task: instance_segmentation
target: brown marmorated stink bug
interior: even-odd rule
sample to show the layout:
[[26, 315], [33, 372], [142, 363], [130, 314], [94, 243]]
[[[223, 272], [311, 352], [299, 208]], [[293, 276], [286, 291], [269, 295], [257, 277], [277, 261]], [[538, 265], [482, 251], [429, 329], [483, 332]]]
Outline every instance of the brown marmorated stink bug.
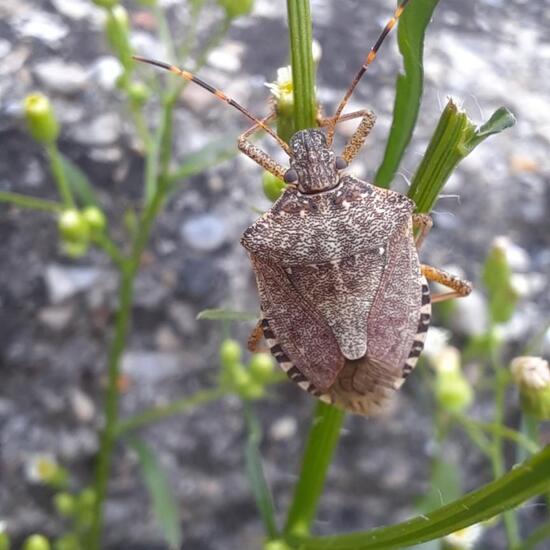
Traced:
[[[423, 347], [431, 316], [431, 303], [467, 295], [472, 291], [470, 283], [433, 267], [420, 264], [417, 250], [433, 223], [428, 215], [414, 213], [415, 203], [403, 194], [379, 188], [342, 172], [359, 152], [375, 122], [374, 114], [366, 110], [342, 115], [343, 110], [360, 79], [374, 59], [383, 40], [396, 23], [409, 0], [405, 0], [396, 10], [362, 65], [333, 116], [319, 121], [321, 127], [327, 127], [327, 135], [320, 129], [299, 130], [287, 144], [267, 125], [276, 117], [274, 113], [260, 121], [235, 101], [190, 73], [169, 64], [139, 57], [135, 59], [161, 67], [199, 85], [234, 107], [254, 122], [253, 126], [239, 137], [237, 148], [265, 169], [286, 182], [287, 188], [273, 206], [244, 232], [241, 242], [248, 253], [256, 276], [261, 305], [261, 319], [250, 338], [249, 347], [253, 352], [264, 336], [272, 353], [288, 376], [302, 388], [322, 400], [356, 413], [369, 414], [378, 411], [414, 368]], [[285, 168], [248, 140], [249, 136], [262, 129], [276, 140], [290, 158], [290, 168]], [[332, 144], [337, 122], [360, 117], [361, 121], [339, 157], [334, 154]], [[428, 279], [450, 287], [450, 292], [430, 296]]]

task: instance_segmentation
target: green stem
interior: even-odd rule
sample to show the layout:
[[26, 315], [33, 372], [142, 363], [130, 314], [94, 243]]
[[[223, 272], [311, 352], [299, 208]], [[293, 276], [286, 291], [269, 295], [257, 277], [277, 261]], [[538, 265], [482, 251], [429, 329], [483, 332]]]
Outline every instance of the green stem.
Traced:
[[177, 414], [182, 413], [199, 406], [216, 400], [227, 394], [229, 390], [219, 387], [200, 391], [190, 396], [175, 400], [167, 405], [149, 409], [123, 420], [119, 422], [116, 431], [117, 438], [123, 436], [129, 432], [148, 425], [165, 419]]
[[56, 202], [11, 192], [0, 191], [0, 202], [5, 202], [19, 207], [37, 210], [40, 210], [52, 213], [58, 213], [63, 211], [63, 205]]
[[133, 269], [124, 269], [121, 274], [121, 279], [119, 287], [119, 308], [117, 313], [114, 338], [110, 349], [108, 361], [108, 384], [105, 405], [105, 426], [101, 434], [95, 485], [96, 498], [94, 506], [89, 546], [90, 550], [101, 550], [101, 536], [103, 528], [103, 507], [106, 496], [113, 448], [116, 439], [115, 428], [118, 417], [118, 405], [119, 397], [118, 382], [120, 361], [125, 345], [130, 322], [133, 297], [134, 278], [135, 274]]
[[59, 191], [60, 197], [66, 208], [75, 208], [75, 203], [67, 177], [63, 165], [60, 153], [55, 142], [45, 146], [50, 165], [50, 168]]
[[287, 9], [290, 39], [290, 48], [293, 83], [294, 105], [294, 120], [295, 126], [294, 131], [315, 127], [316, 123], [315, 74], [312, 53], [312, 27], [309, 0], [287, 0]]
[[[491, 347], [491, 361], [495, 376], [495, 380], [494, 415], [493, 424], [498, 425], [504, 425], [506, 389], [508, 381], [508, 377], [498, 358], [498, 351], [493, 344]], [[498, 433], [494, 433], [492, 443], [490, 447], [490, 458], [494, 479], [500, 479], [505, 473], [505, 465], [503, 451], [502, 435]], [[514, 510], [513, 509], [503, 513], [503, 518], [509, 547], [512, 548], [519, 544], [520, 540], [518, 520]]]
[[286, 525], [284, 530], [285, 536], [305, 536], [309, 534], [310, 528], [316, 512], [319, 498], [322, 492], [327, 472], [331, 462], [334, 450], [339, 439], [341, 427], [344, 419], [345, 413], [341, 410], [318, 401], [303, 457], [302, 467], [298, 481], [295, 487], [292, 503], [288, 513]]

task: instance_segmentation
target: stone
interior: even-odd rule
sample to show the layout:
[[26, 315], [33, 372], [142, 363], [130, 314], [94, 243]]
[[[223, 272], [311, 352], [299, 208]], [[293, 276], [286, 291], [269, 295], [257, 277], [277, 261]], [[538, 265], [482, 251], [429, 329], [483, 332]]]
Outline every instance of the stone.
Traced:
[[104, 90], [111, 91], [116, 88], [116, 82], [118, 78], [123, 72], [123, 68], [118, 59], [114, 56], [107, 55], [99, 58], [92, 64], [90, 71], [90, 78], [96, 83], [101, 86]]
[[83, 145], [108, 146], [117, 141], [122, 130], [121, 119], [116, 112], [102, 114], [96, 117], [88, 123], [80, 123], [73, 131], [73, 136], [76, 141]]
[[83, 267], [68, 267], [58, 264], [51, 264], [46, 267], [45, 274], [45, 280], [51, 304], [58, 304], [74, 296], [78, 293], [89, 289], [97, 282], [100, 277], [100, 272], [97, 268]]
[[43, 42], [52, 47], [56, 47], [61, 45], [62, 41], [69, 33], [69, 29], [58, 16], [36, 10], [31, 10], [14, 21], [14, 26], [18, 34], [24, 38], [34, 38]]
[[76, 63], [68, 63], [58, 58], [53, 58], [37, 63], [34, 68], [34, 73], [40, 82], [47, 90], [51, 92], [70, 95], [80, 92], [87, 86], [88, 74], [86, 70], [80, 65]]
[[74, 387], [69, 394], [69, 400], [72, 411], [79, 422], [84, 423], [89, 423], [94, 419], [96, 412], [94, 403], [91, 398], [79, 389]]
[[204, 252], [211, 252], [221, 247], [225, 242], [228, 236], [228, 229], [222, 217], [214, 214], [201, 214], [201, 215], [193, 217], [185, 221], [181, 226], [180, 233], [187, 244], [196, 250]]

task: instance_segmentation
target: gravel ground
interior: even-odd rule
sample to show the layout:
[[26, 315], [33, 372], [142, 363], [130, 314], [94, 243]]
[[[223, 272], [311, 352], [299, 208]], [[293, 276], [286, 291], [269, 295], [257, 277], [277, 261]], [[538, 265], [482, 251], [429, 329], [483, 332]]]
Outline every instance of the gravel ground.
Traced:
[[[499, 234], [509, 237], [514, 269], [524, 291], [519, 310], [505, 330], [511, 346], [523, 345], [548, 320], [550, 255], [550, 104], [547, 84], [550, 80], [549, 1], [441, 0], [428, 34], [425, 55], [425, 94], [418, 128], [397, 182], [403, 190], [431, 134], [447, 95], [458, 99], [474, 120], [481, 121], [502, 104], [517, 114], [517, 126], [481, 145], [453, 176], [435, 210], [435, 226], [422, 257], [431, 264], [458, 266], [475, 283], [491, 241]], [[59, 254], [54, 225], [48, 216], [0, 206], [0, 518], [17, 540], [32, 531], [54, 533], [62, 527], [51, 511], [51, 492], [30, 482], [24, 468], [35, 453], [51, 452], [72, 471], [80, 486], [90, 480], [100, 421], [98, 401], [104, 381], [105, 349], [116, 303], [116, 275], [103, 257], [95, 252], [75, 262]], [[124, 415], [207, 387], [217, 370], [216, 349], [222, 335], [218, 324], [194, 321], [198, 310], [222, 306], [250, 310], [258, 306], [253, 277], [237, 237], [256, 215], [250, 207], [267, 208], [268, 202], [261, 194], [258, 169], [247, 159], [238, 157], [188, 181], [176, 194], [156, 226], [146, 264], [138, 279], [134, 323], [123, 367], [132, 384], [121, 403]], [[4, 0], [0, 8], [0, 188], [54, 199], [54, 188], [40, 151], [23, 130], [20, 105], [24, 95], [38, 88], [51, 97], [63, 126], [61, 149], [91, 176], [113, 221], [128, 207], [138, 204], [143, 164], [136, 147], [137, 141], [114, 84], [118, 68], [102, 40], [100, 12], [85, 0]], [[413, 376], [386, 416], [369, 420], [349, 416], [328, 481], [315, 528], [318, 533], [332, 533], [384, 524], [409, 517], [415, 500], [426, 488], [433, 431], [422, 376]], [[260, 547], [261, 526], [244, 472], [242, 415], [238, 401], [227, 399], [148, 429], [144, 434], [159, 454], [177, 494], [187, 548], [211, 550]], [[284, 4], [258, 0], [253, 15], [237, 21], [201, 74], [259, 114], [266, 112], [265, 80], [273, 80], [278, 67], [286, 63], [287, 48]], [[318, 76], [319, 97], [331, 111], [393, 8], [391, 0], [313, 0], [314, 34], [323, 50]], [[262, 449], [279, 511], [286, 510], [313, 404], [311, 398], [287, 383], [256, 407], [266, 433]], [[107, 549], [165, 549], [150, 512], [135, 456], [124, 447], [117, 449], [107, 515]], [[391, 117], [393, 87], [399, 64], [393, 35], [353, 98], [351, 108], [369, 107], [378, 114], [378, 123], [353, 171], [370, 180], [380, 161]], [[218, 136], [237, 136], [245, 124], [238, 114], [199, 90], [188, 88], [177, 113], [176, 151], [179, 159]], [[466, 490], [490, 478], [486, 463], [458, 438], [447, 451], [463, 471]], [[484, 315], [482, 297], [461, 303], [455, 327], [458, 336], [469, 333]], [[163, 50], [147, 29], [147, 20], [132, 2], [134, 20], [142, 26], [132, 37], [139, 52], [161, 58]], [[542, 507], [529, 505], [520, 511], [525, 531], [545, 517]], [[176, 32], [187, 16], [182, 3], [171, 0], [166, 3]], [[197, 30], [205, 40], [219, 19], [219, 11], [211, 8]], [[488, 532], [485, 548], [506, 548], [501, 526]], [[232, 327], [232, 335], [245, 339], [248, 327]], [[487, 403], [480, 402], [475, 413], [487, 414]], [[511, 401], [509, 418], [518, 414]]]

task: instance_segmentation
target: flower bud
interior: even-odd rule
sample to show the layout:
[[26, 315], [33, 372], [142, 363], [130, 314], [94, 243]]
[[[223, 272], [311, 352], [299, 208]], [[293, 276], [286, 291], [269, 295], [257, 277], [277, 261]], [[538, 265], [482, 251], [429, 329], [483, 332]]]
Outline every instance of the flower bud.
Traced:
[[75, 500], [73, 496], [69, 493], [65, 492], [62, 492], [55, 494], [53, 500], [55, 509], [60, 516], [65, 517], [69, 517], [73, 515], [75, 510]]
[[548, 361], [538, 357], [523, 356], [515, 358], [511, 363], [511, 370], [514, 381], [519, 386], [521, 405], [524, 412], [540, 420], [545, 420], [550, 419], [550, 369]]
[[49, 144], [55, 142], [59, 134], [59, 125], [56, 119], [50, 102], [48, 98], [42, 94], [36, 93], [27, 96], [24, 101], [24, 113], [28, 129], [33, 138], [40, 144]]
[[23, 550], [50, 550], [51, 548], [50, 544], [47, 538], [41, 535], [35, 534], [26, 538], [23, 544]]
[[267, 541], [264, 546], [263, 550], [291, 550], [291, 548], [287, 543], [282, 540], [270, 540], [272, 541]]
[[131, 101], [137, 105], [141, 105], [145, 103], [149, 98], [151, 93], [150, 89], [142, 82], [136, 81], [130, 83], [127, 90]]
[[436, 398], [442, 407], [451, 412], [461, 412], [471, 405], [473, 398], [473, 391], [471, 385], [465, 377], [460, 367], [460, 352], [455, 348], [447, 345], [443, 350], [436, 355], [432, 360], [432, 364], [436, 372], [436, 376], [434, 388]]
[[[108, 42], [118, 57], [125, 70], [129, 71], [133, 62], [131, 48], [129, 42], [129, 18], [126, 9], [121, 5], [117, 4], [113, 9], [109, 10], [105, 26], [105, 31]], [[122, 75], [122, 79], [126, 79], [126, 75]]]
[[90, 231], [90, 227], [86, 218], [80, 211], [74, 208], [64, 210], [59, 216], [58, 221], [58, 230], [63, 241], [71, 243], [81, 243], [89, 241]]
[[227, 17], [231, 19], [249, 14], [252, 10], [254, 2], [254, 0], [218, 0], [218, 4], [225, 10]]
[[264, 193], [266, 197], [270, 200], [274, 202], [280, 197], [283, 192], [285, 188], [285, 183], [280, 179], [275, 176], [269, 172], [265, 171], [262, 177], [262, 184]]
[[82, 216], [87, 224], [91, 233], [96, 234], [102, 233], [106, 226], [106, 218], [103, 212], [98, 208], [94, 206], [89, 206], [84, 208], [82, 212]]
[[227, 369], [239, 363], [241, 359], [241, 347], [239, 343], [235, 340], [231, 339], [225, 339], [222, 343], [220, 347], [219, 354], [221, 363], [223, 367]]
[[55, 541], [55, 550], [82, 550], [82, 547], [80, 543], [77, 535], [71, 533], [66, 535], [65, 535]]
[[74, 242], [64, 241], [62, 244], [62, 252], [67, 256], [74, 259], [77, 259], [83, 256], [87, 253], [89, 246], [89, 241]]
[[257, 382], [262, 384], [269, 380], [273, 374], [274, 368], [273, 360], [271, 355], [266, 353], [255, 353], [249, 363], [249, 367], [252, 378]]

